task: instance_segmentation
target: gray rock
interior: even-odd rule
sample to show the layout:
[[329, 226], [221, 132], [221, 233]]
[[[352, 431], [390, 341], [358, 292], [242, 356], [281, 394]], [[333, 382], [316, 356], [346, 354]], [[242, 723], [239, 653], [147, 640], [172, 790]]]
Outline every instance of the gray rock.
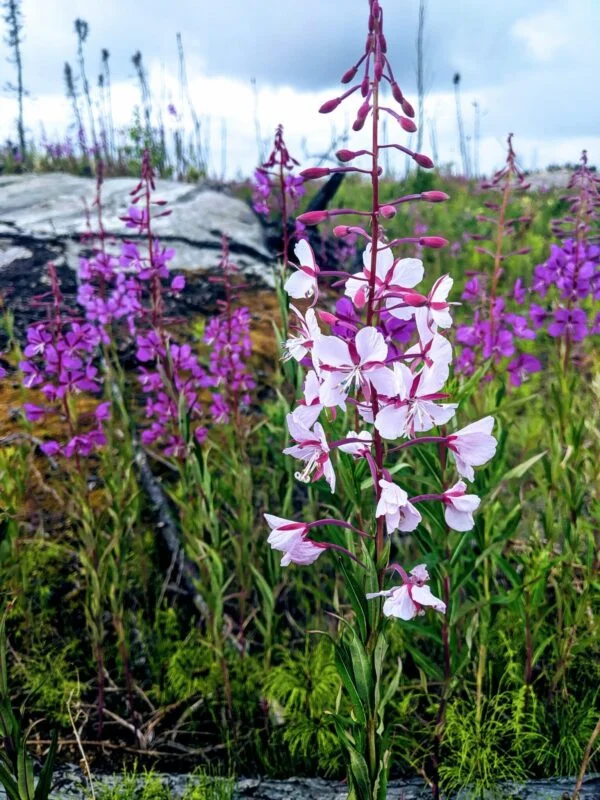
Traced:
[[[177, 254], [171, 263], [173, 268], [194, 271], [214, 268], [219, 263], [222, 234], [228, 235], [233, 260], [244, 274], [260, 277], [265, 283], [270, 284], [273, 258], [267, 247], [261, 223], [247, 204], [225, 192], [201, 185], [193, 185], [159, 179], [155, 198], [168, 201], [172, 214], [154, 221], [155, 234], [175, 249]], [[16, 251], [21, 247], [28, 247], [27, 239], [54, 246], [60, 245], [67, 263], [76, 269], [81, 248], [79, 238], [87, 229], [85, 207], [91, 208], [95, 193], [95, 179], [54, 173], [6, 176], [0, 177], [0, 240], [5, 244], [0, 262], [0, 269], [7, 265], [12, 254], [17, 259], [23, 256]], [[130, 191], [135, 187], [135, 178], [107, 178], [103, 187], [104, 227], [109, 234], [120, 237], [136, 238], [120, 219], [127, 211]]]
[[[254, 778], [237, 780], [234, 796], [234, 800], [346, 800], [347, 793], [343, 783], [314, 778], [292, 778], [285, 780], [259, 779]], [[520, 785], [507, 783], [488, 797], [494, 800], [563, 800], [571, 798], [575, 784], [575, 778], [557, 778], [546, 780], [533, 780]], [[91, 796], [82, 772], [75, 765], [63, 765], [57, 771], [55, 777], [57, 788], [53, 795], [54, 800], [83, 800]], [[416, 779], [390, 781], [388, 795], [389, 800], [430, 800], [432, 793], [422, 780]], [[199, 780], [187, 775], [155, 773], [174, 800], [181, 798], [187, 788]], [[579, 796], [580, 800], [598, 800], [600, 796], [600, 775], [590, 775], [585, 780]], [[102, 787], [107, 788], [120, 784], [120, 776], [96, 774], [95, 787], [97, 796]], [[464, 790], [454, 800], [471, 800], [472, 796]], [[142, 773], [136, 782], [141, 790], [144, 777]], [[0, 787], [0, 800], [6, 797]], [[229, 797], [229, 792], [223, 791], [223, 799]]]

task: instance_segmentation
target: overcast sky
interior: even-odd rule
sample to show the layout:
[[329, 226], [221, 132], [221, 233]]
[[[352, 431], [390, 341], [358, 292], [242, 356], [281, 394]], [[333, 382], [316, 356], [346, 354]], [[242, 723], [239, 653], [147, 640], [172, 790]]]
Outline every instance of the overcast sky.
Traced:
[[[366, 27], [367, 0], [60, 0], [22, 0], [25, 42], [23, 47], [25, 84], [29, 92], [26, 122], [29, 132], [38, 137], [42, 120], [50, 138], [59, 137], [73, 122], [63, 92], [63, 66], [66, 59], [75, 65], [76, 45], [72, 22], [79, 16], [89, 22], [90, 32], [86, 47], [88, 78], [95, 85], [103, 46], [110, 51], [115, 115], [120, 125], [127, 122], [139, 97], [130, 55], [141, 49], [158, 103], [178, 102], [176, 32], [182, 32], [192, 98], [209, 131], [212, 172], [250, 172], [257, 158], [251, 78], [256, 78], [261, 133], [266, 136], [282, 121], [291, 151], [304, 162], [303, 139], [310, 154], [325, 148], [334, 122], [339, 133], [356, 106], [350, 101], [327, 118], [316, 113], [321, 101], [338, 93], [338, 78], [362, 52]], [[488, 171], [503, 161], [503, 141], [511, 130], [524, 167], [540, 167], [552, 162], [575, 161], [586, 146], [594, 163], [600, 162], [600, 49], [596, 43], [600, 28], [600, 0], [426, 0], [426, 119], [434, 119], [441, 162], [459, 161], [452, 78], [455, 71], [461, 74], [463, 112], [468, 133], [473, 129], [473, 101], [481, 106], [481, 165]], [[390, 60], [404, 93], [414, 101], [418, 0], [382, 0]], [[0, 98], [0, 136], [10, 135], [17, 105], [6, 90]], [[3, 58], [0, 63], [0, 87], [14, 79], [14, 68]], [[431, 126], [426, 120], [425, 142], [429, 148]], [[406, 142], [406, 133], [395, 139]]]

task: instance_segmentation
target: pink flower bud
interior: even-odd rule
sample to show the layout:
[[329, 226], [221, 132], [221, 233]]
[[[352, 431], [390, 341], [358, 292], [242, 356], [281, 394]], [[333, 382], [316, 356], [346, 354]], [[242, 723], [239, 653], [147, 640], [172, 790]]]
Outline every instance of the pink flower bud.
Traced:
[[379, 207], [379, 213], [386, 219], [390, 219], [396, 215], [396, 208], [392, 205], [385, 205]]
[[347, 162], [351, 160], [356, 157], [356, 152], [346, 149], [341, 149], [336, 153], [336, 157], [343, 162]]
[[381, 59], [377, 59], [375, 63], [374, 74], [375, 80], [380, 81], [382, 77], [383, 73], [383, 63]]
[[387, 42], [385, 37], [383, 33], [380, 34], [380, 39], [381, 49], [382, 53], [387, 53]]
[[361, 96], [366, 97], [369, 91], [369, 79], [368, 75], [365, 75], [361, 83]]
[[324, 114], [329, 113], [336, 109], [339, 105], [341, 101], [340, 98], [334, 98], [327, 101], [319, 108], [319, 112]]
[[436, 190], [426, 191], [421, 193], [421, 198], [429, 202], [442, 202], [450, 199], [450, 196], [444, 192]]
[[423, 246], [432, 248], [437, 249], [444, 247], [448, 244], [448, 240], [442, 237], [437, 236], [421, 237], [418, 243]]
[[416, 131], [417, 127], [414, 122], [406, 117], [398, 116], [398, 120], [402, 128], [407, 132], [412, 133]]
[[316, 225], [324, 221], [328, 218], [328, 211], [312, 211], [310, 212], [306, 212], [298, 216], [296, 219], [306, 225]]
[[316, 179], [329, 175], [331, 171], [329, 168], [323, 168], [315, 167], [313, 168], [308, 168], [300, 172], [300, 174], [305, 180], [309, 180]]
[[339, 237], [343, 237], [349, 234], [349, 227], [344, 225], [339, 225], [334, 227], [333, 232], [334, 236]]
[[364, 124], [365, 120], [357, 117], [352, 126], [352, 129], [356, 132], [361, 131], [364, 126]]
[[418, 165], [426, 169], [430, 169], [434, 167], [433, 161], [428, 156], [418, 153], [413, 154], [413, 158]]
[[402, 108], [405, 114], [409, 117], [414, 118], [415, 114], [414, 110], [410, 102], [403, 97], [401, 103]]
[[357, 119], [364, 121], [369, 113], [371, 107], [368, 101], [365, 101], [360, 107], [357, 113]]
[[319, 319], [326, 324], [332, 325], [338, 322], [338, 318], [333, 314], [329, 312], [319, 309], [317, 312]]
[[346, 84], [353, 80], [357, 72], [357, 67], [353, 66], [345, 72], [341, 79], [341, 84]]
[[402, 104], [403, 100], [403, 96], [401, 91], [397, 83], [394, 80], [391, 85], [392, 94], [394, 98], [398, 103]]

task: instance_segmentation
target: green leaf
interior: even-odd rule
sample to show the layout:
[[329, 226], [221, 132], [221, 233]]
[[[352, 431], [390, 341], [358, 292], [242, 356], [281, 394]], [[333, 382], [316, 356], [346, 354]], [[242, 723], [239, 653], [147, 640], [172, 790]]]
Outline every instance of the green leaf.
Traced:
[[[515, 478], [522, 478], [532, 466], [546, 456], [547, 452], [546, 450], [535, 455], [513, 468], [509, 470], [502, 476], [501, 481], [506, 481]], [[498, 486], [492, 496], [492, 498], [496, 496], [500, 490]]]
[[18, 784], [4, 765], [0, 762], [0, 784], [5, 790], [8, 800], [23, 800], [20, 796]]
[[19, 749], [18, 756], [18, 783], [21, 800], [33, 800], [34, 795], [33, 764], [26, 751], [26, 747], [24, 742], [22, 742]]
[[348, 647], [351, 659], [354, 676], [355, 685], [361, 699], [367, 708], [371, 709], [373, 707], [374, 691], [374, 683], [371, 665], [369, 658], [363, 645], [355, 631], [351, 628], [351, 639]]
[[364, 707], [361, 698], [355, 685], [351, 660], [345, 646], [338, 643], [335, 647], [335, 654], [334, 656], [335, 664], [343, 684], [348, 693], [350, 702], [353, 708], [359, 723], [365, 726], [366, 722], [366, 716]]
[[352, 574], [352, 568], [345, 560], [340, 558], [339, 563], [341, 571], [344, 576], [346, 589], [347, 589], [352, 607], [355, 613], [357, 623], [360, 633], [361, 640], [366, 643], [368, 632], [367, 622], [368, 614], [367, 600], [364, 592]]
[[40, 773], [34, 796], [34, 800], [47, 800], [50, 794], [52, 787], [52, 776], [54, 771], [58, 742], [58, 731], [52, 732], [52, 741]]
[[352, 780], [352, 786], [356, 793], [358, 800], [372, 800], [370, 781], [368, 767], [365, 759], [355, 748], [349, 747], [350, 766], [350, 773]]

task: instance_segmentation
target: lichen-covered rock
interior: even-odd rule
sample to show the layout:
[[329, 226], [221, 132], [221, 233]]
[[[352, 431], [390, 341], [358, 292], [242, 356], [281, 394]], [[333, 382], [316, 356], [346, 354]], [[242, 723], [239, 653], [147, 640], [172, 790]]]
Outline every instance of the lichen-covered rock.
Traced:
[[[170, 265], [175, 269], [204, 270], [216, 267], [220, 260], [222, 234], [226, 234], [230, 241], [230, 251], [242, 273], [258, 277], [271, 285], [273, 255], [268, 248], [261, 223], [248, 205], [225, 191], [201, 184], [193, 185], [175, 181], [157, 180], [156, 199], [167, 200], [172, 213], [155, 221], [155, 234], [175, 249], [177, 253]], [[95, 179], [57, 173], [2, 176], [0, 180], [0, 269], [23, 257], [23, 249], [31, 250], [32, 244], [56, 249], [71, 267], [76, 268], [81, 248], [80, 237], [88, 231], [86, 207], [90, 210], [92, 229], [96, 225], [92, 205], [95, 194]], [[107, 178], [103, 186], [103, 223], [107, 234], [136, 239], [120, 219], [127, 210], [130, 190], [135, 187], [135, 178]]]

